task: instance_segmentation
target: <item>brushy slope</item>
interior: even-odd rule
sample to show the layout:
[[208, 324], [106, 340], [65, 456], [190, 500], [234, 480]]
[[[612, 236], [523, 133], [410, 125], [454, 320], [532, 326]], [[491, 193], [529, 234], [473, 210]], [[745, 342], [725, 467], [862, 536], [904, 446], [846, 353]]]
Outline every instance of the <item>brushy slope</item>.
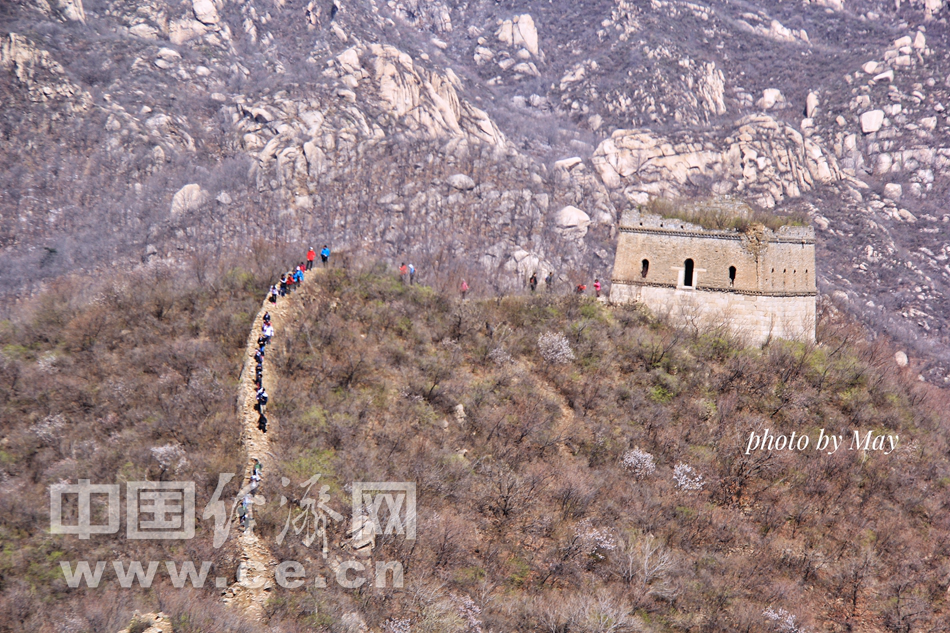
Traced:
[[[946, 622], [947, 520], [946, 400], [894, 364], [893, 350], [872, 341], [826, 306], [819, 322], [819, 346], [776, 341], [765, 349], [745, 349], [716, 332], [677, 332], [632, 307], [608, 308], [590, 298], [552, 294], [463, 301], [422, 287], [407, 287], [383, 268], [364, 272], [331, 271], [302, 303], [293, 331], [278, 333], [279, 389], [272, 395], [281, 473], [297, 483], [318, 472], [328, 489], [327, 505], [348, 517], [350, 481], [415, 481], [418, 487], [419, 539], [381, 536], [373, 560], [401, 560], [406, 572], [406, 589], [277, 589], [270, 605], [271, 624], [298, 622], [334, 631], [361, 618], [371, 630], [455, 631], [788, 630], [930, 630]], [[854, 430], [897, 433], [900, 447], [888, 456], [857, 451], [743, 454], [751, 429], [779, 434], [833, 432], [850, 436]], [[274, 550], [283, 558], [321, 563], [318, 550], [289, 539]], [[342, 550], [348, 522], [330, 523], [329, 567], [353, 554]], [[274, 506], [262, 527], [279, 533], [287, 514]]]
[[[245, 263], [250, 272], [230, 268], [227, 261], [201, 262], [183, 269], [155, 266], [111, 278], [66, 277], [29, 302], [23, 302], [0, 326], [0, 533], [0, 631], [115, 631], [128, 626], [133, 609], [167, 611], [179, 631], [248, 631], [253, 629], [221, 604], [214, 582], [215, 574], [232, 579], [235, 571], [233, 539], [219, 549], [213, 549], [210, 522], [200, 521], [202, 510], [214, 491], [219, 472], [244, 472], [239, 440], [240, 428], [234, 409], [242, 351], [264, 287], [281, 257], [264, 249], [257, 262]], [[75, 535], [50, 535], [50, 485], [76, 482], [87, 478], [94, 484], [122, 484], [121, 499], [125, 499], [125, 481], [196, 481], [198, 528], [196, 538], [186, 541], [128, 540], [124, 504], [120, 532], [81, 540]], [[213, 561], [212, 579], [202, 591], [176, 590], [169, 585], [165, 566], [161, 566], [151, 590], [118, 588], [111, 561], [134, 561], [152, 561]], [[77, 561], [108, 561], [102, 584], [96, 589], [68, 589], [59, 565], [63, 560], [75, 565]], [[105, 522], [97, 513], [94, 523]]]
[[[418, 489], [418, 539], [380, 536], [371, 562], [399, 560], [405, 569], [405, 588], [274, 587], [265, 625], [250, 625], [220, 605], [217, 589], [174, 590], [162, 569], [151, 590], [118, 588], [112, 573], [98, 590], [69, 590], [57, 566], [60, 560], [212, 560], [217, 574], [234, 577], [234, 541], [214, 550], [206, 521], [191, 542], [130, 541], [121, 533], [84, 540], [48, 534], [49, 485], [84, 478], [103, 483], [147, 479], [196, 480], [199, 518], [220, 473], [241, 468], [234, 400], [242, 347], [263, 287], [286, 258], [264, 253], [243, 273], [205, 263], [183, 273], [157, 267], [102, 282], [77, 280], [50, 288], [0, 326], [1, 483], [0, 630], [114, 631], [128, 625], [132, 609], [167, 611], [179, 631], [357, 630], [361, 619], [370, 631], [596, 631], [935, 630], [945, 624], [948, 544], [946, 398], [894, 364], [892, 352], [826, 306], [821, 313], [817, 347], [778, 341], [764, 349], [746, 349], [717, 332], [677, 331], [632, 307], [606, 307], [590, 298], [556, 293], [466, 300], [425, 287], [406, 288], [390, 270], [328, 271], [294, 297], [298, 317], [278, 333], [269, 354], [280, 376], [269, 407], [274, 457], [265, 474], [266, 505], [256, 511], [260, 533], [279, 560], [298, 560], [332, 578], [332, 566], [355, 557], [346, 542], [352, 481], [414, 481]], [[874, 431], [899, 434], [900, 446], [890, 455], [849, 451], [743, 455], [749, 433], [769, 428], [774, 433]], [[325, 503], [344, 517], [328, 524], [328, 558], [323, 560], [319, 541], [304, 548], [294, 525], [281, 545], [276, 540], [289, 514], [280, 497], [300, 502], [299, 484], [316, 473], [328, 488]]]

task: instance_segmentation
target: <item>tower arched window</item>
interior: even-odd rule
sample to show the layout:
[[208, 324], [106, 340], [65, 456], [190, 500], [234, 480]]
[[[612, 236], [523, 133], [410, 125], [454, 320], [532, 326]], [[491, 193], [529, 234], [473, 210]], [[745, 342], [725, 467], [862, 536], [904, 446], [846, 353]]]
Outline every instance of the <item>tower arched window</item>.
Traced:
[[737, 270], [735, 266], [730, 266], [728, 270], [729, 274], [729, 278], [730, 286], [734, 286]]
[[694, 283], [694, 263], [692, 259], [686, 259], [684, 263], [684, 270], [683, 285], [686, 287], [693, 287]]
[[642, 278], [646, 278], [649, 270], [649, 259], [643, 259], [642, 262], [641, 269], [640, 273]]

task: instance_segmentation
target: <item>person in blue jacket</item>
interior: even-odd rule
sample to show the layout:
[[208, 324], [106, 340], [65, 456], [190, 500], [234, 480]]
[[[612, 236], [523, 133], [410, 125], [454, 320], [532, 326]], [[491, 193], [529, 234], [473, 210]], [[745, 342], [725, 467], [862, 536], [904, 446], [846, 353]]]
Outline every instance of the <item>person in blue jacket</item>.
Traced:
[[322, 249], [320, 253], [322, 262], [325, 268], [328, 266], [328, 262], [331, 252], [327, 245], [325, 244]]

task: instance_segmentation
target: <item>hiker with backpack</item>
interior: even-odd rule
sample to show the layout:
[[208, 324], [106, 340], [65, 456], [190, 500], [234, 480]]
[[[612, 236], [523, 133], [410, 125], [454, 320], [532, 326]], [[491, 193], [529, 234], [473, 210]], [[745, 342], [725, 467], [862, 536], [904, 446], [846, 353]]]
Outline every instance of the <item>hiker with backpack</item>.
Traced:
[[266, 407], [268, 400], [268, 396], [265, 389], [262, 385], [256, 393], [257, 409], [263, 418], [265, 413]]
[[461, 282], [460, 289], [462, 299], [464, 300], [469, 289], [467, 282], [463, 279]]
[[538, 283], [537, 273], [536, 272], [531, 275], [529, 279], [529, 287], [531, 292], [534, 293], [536, 290]]
[[406, 285], [407, 277], [408, 273], [408, 269], [405, 263], [403, 262], [398, 269], [401, 281], [403, 285]]

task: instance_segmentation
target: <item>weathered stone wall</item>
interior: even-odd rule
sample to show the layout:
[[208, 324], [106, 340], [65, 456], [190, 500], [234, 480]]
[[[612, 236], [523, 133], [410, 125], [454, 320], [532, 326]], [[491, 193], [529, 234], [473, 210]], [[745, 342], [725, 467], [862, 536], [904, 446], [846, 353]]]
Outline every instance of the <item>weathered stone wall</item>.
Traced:
[[743, 338], [748, 344], [759, 345], [771, 339], [780, 338], [813, 342], [815, 338], [816, 306], [815, 295], [787, 296], [748, 295], [712, 290], [645, 286], [615, 282], [611, 286], [610, 301], [619, 303], [642, 302], [655, 313], [687, 327], [694, 327], [701, 331], [722, 328]]
[[[632, 213], [625, 215], [621, 224], [610, 299], [618, 302], [641, 301], [656, 312], [669, 315], [676, 320], [711, 326], [724, 323], [734, 330], [748, 335], [750, 342], [761, 343], [770, 337], [814, 339], [816, 281], [815, 272], [814, 231], [809, 227], [785, 227], [774, 232], [766, 229], [748, 232], [710, 230], [678, 220]], [[684, 279], [688, 259], [692, 262], [692, 279]], [[729, 274], [734, 267], [734, 278]]]

